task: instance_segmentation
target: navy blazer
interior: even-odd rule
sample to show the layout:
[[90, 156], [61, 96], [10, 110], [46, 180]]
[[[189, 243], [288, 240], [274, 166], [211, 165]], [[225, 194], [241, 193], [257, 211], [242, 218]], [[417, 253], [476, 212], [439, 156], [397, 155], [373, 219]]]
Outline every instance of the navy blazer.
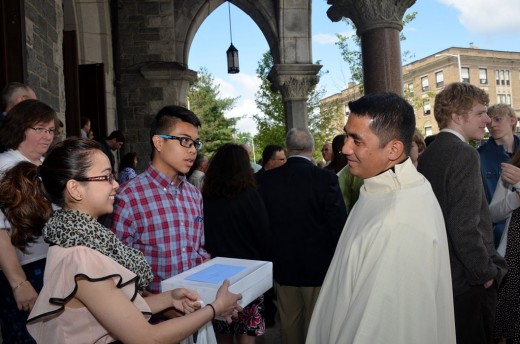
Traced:
[[272, 256], [275, 281], [282, 285], [297, 286], [321, 286], [335, 251], [335, 249], [347, 217], [347, 213], [340, 191], [337, 176], [330, 171], [315, 166], [308, 160], [302, 157], [290, 157], [285, 165], [265, 172], [259, 190], [265, 204], [269, 217], [272, 242]]

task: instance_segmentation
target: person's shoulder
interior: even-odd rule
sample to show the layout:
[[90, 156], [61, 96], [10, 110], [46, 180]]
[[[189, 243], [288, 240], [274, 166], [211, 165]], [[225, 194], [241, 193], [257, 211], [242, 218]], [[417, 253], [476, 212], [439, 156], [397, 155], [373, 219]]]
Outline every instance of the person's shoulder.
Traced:
[[181, 192], [187, 192], [192, 194], [198, 198], [202, 198], [202, 196], [200, 190], [195, 186], [191, 183], [189, 181], [186, 177], [183, 177]]
[[327, 168], [322, 168], [315, 165], [311, 163], [309, 167], [306, 168], [309, 168], [318, 178], [333, 179], [337, 179], [338, 177], [334, 171], [333, 169]]
[[145, 189], [149, 189], [153, 183], [150, 180], [145, 171], [137, 175], [133, 178], [124, 183], [117, 191], [118, 196], [122, 195], [135, 194], [138, 190]]
[[22, 161], [27, 160], [26, 159], [22, 154], [15, 150], [8, 150], [8, 151], [1, 153], [0, 154], [0, 174], [4, 173], [5, 172], [12, 167], [13, 167], [18, 163]]
[[12, 162], [14, 162], [21, 161], [23, 158], [20, 153], [15, 150], [7, 150], [7, 151], [0, 153], [0, 163], [5, 164]]
[[111, 259], [96, 250], [85, 246], [77, 246], [65, 248], [57, 245], [53, 245], [49, 249], [48, 257], [53, 257], [58, 263], [62, 263], [65, 266], [70, 267], [77, 270], [81, 270], [81, 267], [85, 268], [91, 265], [95, 265], [102, 262], [106, 264], [106, 261]]
[[94, 249], [84, 246], [75, 246], [66, 248], [55, 245], [49, 248], [47, 260], [50, 261], [47, 265], [53, 267], [52, 271], [68, 271], [70, 274], [87, 276], [90, 280], [96, 280], [114, 277], [117, 273], [127, 281], [136, 275], [122, 266], [113, 259]]

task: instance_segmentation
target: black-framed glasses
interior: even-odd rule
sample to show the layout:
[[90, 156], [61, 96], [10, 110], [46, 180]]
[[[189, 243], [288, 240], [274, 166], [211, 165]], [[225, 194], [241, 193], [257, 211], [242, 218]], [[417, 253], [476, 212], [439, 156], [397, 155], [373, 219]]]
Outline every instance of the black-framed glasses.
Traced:
[[107, 181], [111, 184], [113, 184], [115, 180], [115, 178], [113, 174], [108, 174], [110, 175], [98, 176], [91, 177], [77, 178], [73, 178], [76, 180], [82, 182], [102, 181]]
[[49, 133], [50, 135], [54, 136], [55, 132], [55, 128], [47, 129], [48, 128], [36, 127], [28, 127], [33, 130], [38, 134], [41, 135], [45, 133]]
[[173, 140], [177, 140], [179, 141], [181, 146], [187, 148], [195, 147], [197, 151], [201, 149], [203, 145], [202, 141], [198, 140], [194, 140], [190, 138], [186, 137], [182, 137], [169, 135], [161, 134], [155, 134], [158, 136], [165, 139]]

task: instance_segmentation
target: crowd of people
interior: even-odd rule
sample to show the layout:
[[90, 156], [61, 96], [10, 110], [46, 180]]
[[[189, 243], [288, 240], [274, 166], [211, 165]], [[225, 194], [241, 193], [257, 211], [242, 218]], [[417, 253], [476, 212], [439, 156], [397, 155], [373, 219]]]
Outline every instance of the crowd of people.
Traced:
[[[1, 98], [5, 106], [0, 125], [0, 321], [4, 343], [110, 343], [182, 342], [211, 321], [218, 343], [255, 343], [278, 314], [282, 343], [462, 343], [520, 343], [520, 139], [515, 135], [517, 118], [511, 106], [500, 104], [490, 106], [488, 93], [467, 83], [450, 83], [435, 98], [434, 115], [441, 133], [426, 141], [416, 126], [413, 108], [403, 97], [392, 93], [369, 94], [349, 103], [350, 114], [341, 134], [322, 144], [323, 166], [314, 161], [315, 141], [308, 128], [290, 128], [284, 145], [266, 145], [259, 165], [252, 161], [248, 144], [224, 143], [210, 157], [201, 153], [200, 121], [196, 114], [181, 106], [164, 106], [150, 122], [151, 160], [140, 174], [136, 152], [124, 154], [117, 169], [113, 152], [122, 148], [126, 137], [118, 130], [97, 141], [88, 136], [92, 132], [90, 120], [82, 117], [79, 137], [62, 138], [63, 125], [52, 108], [38, 100], [31, 87], [14, 82], [5, 88]], [[204, 305], [195, 291], [180, 288], [164, 292], [161, 282], [217, 256], [273, 261], [274, 288], [247, 305], [240, 304], [241, 295], [230, 292], [228, 280], [221, 284], [214, 301]], [[469, 142], [482, 140], [487, 126], [491, 137], [476, 149]]]

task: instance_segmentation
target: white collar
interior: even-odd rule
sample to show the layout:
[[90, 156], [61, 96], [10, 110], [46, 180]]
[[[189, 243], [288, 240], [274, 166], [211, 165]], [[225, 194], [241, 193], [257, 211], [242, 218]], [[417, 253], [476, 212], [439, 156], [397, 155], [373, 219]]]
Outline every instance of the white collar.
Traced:
[[452, 129], [444, 128], [445, 129], [441, 129], [440, 132], [446, 132], [451, 133], [455, 135], [464, 142], [468, 143], [467, 142], [465, 138], [464, 138], [462, 134], [457, 131], [456, 131]]

